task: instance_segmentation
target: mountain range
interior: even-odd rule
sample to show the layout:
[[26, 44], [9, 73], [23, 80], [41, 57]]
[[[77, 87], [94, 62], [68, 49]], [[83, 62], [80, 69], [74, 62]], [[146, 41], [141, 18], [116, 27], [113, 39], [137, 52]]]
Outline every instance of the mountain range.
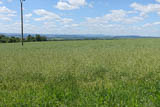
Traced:
[[[56, 38], [71, 39], [113, 39], [128, 38], [160, 38], [160, 37], [146, 36], [132, 35], [118, 35], [114, 36], [116, 35], [111, 35], [97, 34], [69, 34], [71, 35], [67, 34], [40, 34], [41, 36], [45, 36], [49, 39]], [[8, 36], [22, 37], [21, 36], [21, 34], [17, 33], [0, 33], [1, 34]], [[24, 33], [24, 38], [28, 36], [29, 34], [33, 36], [37, 35], [36, 34], [26, 33]]]

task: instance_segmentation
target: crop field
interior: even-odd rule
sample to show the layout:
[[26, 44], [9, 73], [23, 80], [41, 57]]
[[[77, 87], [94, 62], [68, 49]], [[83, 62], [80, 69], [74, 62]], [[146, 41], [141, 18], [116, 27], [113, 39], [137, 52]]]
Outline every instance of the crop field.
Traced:
[[32, 106], [36, 107], [40, 106], [47, 107], [53, 106], [62, 107], [74, 107], [78, 106], [83, 107], [92, 107], [96, 106], [113, 107], [158, 107], [160, 104], [160, 39], [122, 39], [118, 40], [97, 40], [75, 41], [67, 41], [45, 42], [39, 42], [25, 43], [23, 48], [20, 43], [0, 44], [0, 106], [5, 107], [20, 106]]

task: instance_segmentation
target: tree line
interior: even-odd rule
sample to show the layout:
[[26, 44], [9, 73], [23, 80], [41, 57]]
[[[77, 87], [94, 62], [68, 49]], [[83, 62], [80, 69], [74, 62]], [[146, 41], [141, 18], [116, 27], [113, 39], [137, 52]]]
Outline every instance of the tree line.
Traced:
[[[13, 36], [9, 37], [4, 35], [0, 35], [0, 43], [12, 43], [21, 42], [21, 38]], [[30, 35], [28, 35], [25, 39], [24, 37], [24, 42], [30, 42], [43, 41], [47, 41], [47, 37], [46, 36], [42, 36], [38, 34], [34, 36]]]

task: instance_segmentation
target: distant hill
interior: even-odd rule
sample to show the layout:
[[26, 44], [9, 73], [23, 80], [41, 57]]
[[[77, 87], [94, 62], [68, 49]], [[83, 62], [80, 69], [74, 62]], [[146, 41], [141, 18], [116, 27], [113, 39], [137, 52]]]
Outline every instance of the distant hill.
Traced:
[[[49, 39], [56, 39], [54, 38], [61, 39], [115, 39], [130, 38], [160, 38], [160, 37], [145, 36], [131, 35], [125, 35], [123, 36], [119, 35], [115, 36], [111, 35], [95, 34], [81, 34], [83, 35], [77, 34], [68, 35], [64, 34], [41, 34], [39, 35], [45, 36]], [[3, 35], [10, 36], [21, 37], [21, 34], [17, 33], [0, 33], [1, 34], [5, 34]], [[25, 32], [24, 37], [26, 37], [30, 34], [28, 33], [26, 33]], [[34, 36], [37, 34], [32, 34], [30, 35]]]

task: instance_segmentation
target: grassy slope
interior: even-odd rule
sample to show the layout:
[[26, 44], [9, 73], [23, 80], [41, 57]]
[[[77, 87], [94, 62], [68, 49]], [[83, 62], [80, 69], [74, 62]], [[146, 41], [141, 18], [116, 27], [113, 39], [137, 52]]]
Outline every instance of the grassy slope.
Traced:
[[18, 44], [0, 44], [0, 106], [26, 105], [39, 106], [37, 105], [49, 106], [54, 105], [59, 106], [63, 106], [67, 105], [69, 107], [78, 105], [81, 106], [94, 106], [98, 105], [111, 106], [134, 106], [152, 107], [160, 105], [160, 39], [136, 39], [134, 40], [124, 40], [80, 41], [47, 42], [35, 43], [25, 43], [25, 46], [23, 48]]

